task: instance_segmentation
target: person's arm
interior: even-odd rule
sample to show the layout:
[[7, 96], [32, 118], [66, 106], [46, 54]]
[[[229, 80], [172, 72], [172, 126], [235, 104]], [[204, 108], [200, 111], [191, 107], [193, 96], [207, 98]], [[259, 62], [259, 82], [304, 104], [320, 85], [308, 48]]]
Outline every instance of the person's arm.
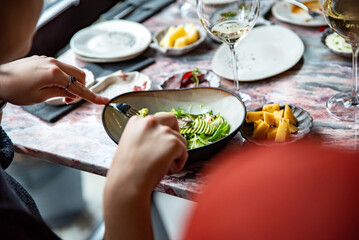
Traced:
[[[73, 99], [80, 97], [96, 104], [106, 104], [110, 101], [108, 99], [97, 95], [90, 91], [84, 86], [85, 82], [85, 73], [76, 67], [63, 63], [53, 58], [44, 56], [35, 56], [26, 58], [0, 65], [0, 100], [12, 103], [18, 105], [28, 105], [40, 103], [50, 98], [59, 96], [66, 97], [66, 101], [69, 102]], [[75, 78], [76, 82], [69, 84], [71, 76]]]
[[171, 173], [176, 172], [183, 168], [188, 156], [185, 138], [180, 135], [178, 125], [176, 118], [173, 114], [161, 114], [154, 116], [149, 116], [144, 118], [136, 117], [132, 117], [129, 121], [120, 140], [119, 145], [112, 164], [107, 175], [107, 180], [104, 193], [104, 217], [106, 233], [105, 239], [153, 239], [150, 210], [151, 194], [153, 190], [166, 173]]

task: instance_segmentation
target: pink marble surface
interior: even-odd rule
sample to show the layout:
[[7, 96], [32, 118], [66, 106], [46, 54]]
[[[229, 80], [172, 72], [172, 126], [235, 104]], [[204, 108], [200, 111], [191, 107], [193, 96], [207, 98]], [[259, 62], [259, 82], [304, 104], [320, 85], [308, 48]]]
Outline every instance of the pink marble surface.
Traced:
[[[261, 81], [240, 84], [241, 88], [251, 95], [259, 97], [260, 101], [254, 103], [250, 108], [258, 107], [262, 102], [277, 102], [297, 105], [308, 111], [314, 119], [314, 126], [308, 137], [317, 137], [322, 139], [323, 144], [349, 150], [356, 150], [359, 145], [358, 137], [359, 129], [357, 124], [339, 122], [331, 117], [325, 110], [325, 103], [329, 96], [341, 91], [350, 91], [352, 82], [351, 77], [351, 64], [350, 60], [336, 56], [323, 46], [320, 40], [321, 33], [318, 28], [309, 28], [279, 23], [275, 18], [270, 19], [277, 24], [280, 24], [291, 29], [299, 35], [305, 44], [305, 52], [303, 58], [291, 69], [281, 74]], [[101, 175], [105, 175], [116, 149], [116, 145], [109, 138], [103, 128], [101, 120], [102, 106], [85, 103], [55, 123], [47, 123], [28, 113], [17, 106], [10, 105], [4, 110], [3, 126], [15, 144], [17, 151], [67, 166]], [[144, 54], [156, 57], [156, 62], [142, 71], [142, 72], [150, 77], [153, 82], [159, 82], [171, 73], [196, 67], [210, 70], [212, 57], [219, 45], [209, 39], [192, 52], [180, 57], [166, 57], [150, 49]], [[200, 172], [202, 168], [211, 163], [211, 161], [204, 161], [200, 162], [189, 163], [183, 171], [177, 174], [165, 177], [156, 190], [187, 198], [199, 192], [204, 180]], [[153, 33], [171, 25], [177, 24], [181, 22], [194, 22], [199, 23], [197, 19], [181, 19], [169, 14], [172, 9], [166, 9], [158, 15], [150, 19], [144, 23]], [[59, 58], [63, 61], [82, 67], [83, 63], [77, 59], [70, 49]], [[224, 88], [231, 89], [234, 83], [223, 79], [220, 85]], [[232, 141], [230, 145], [242, 145], [242, 138], [238, 134], [237, 139]]]

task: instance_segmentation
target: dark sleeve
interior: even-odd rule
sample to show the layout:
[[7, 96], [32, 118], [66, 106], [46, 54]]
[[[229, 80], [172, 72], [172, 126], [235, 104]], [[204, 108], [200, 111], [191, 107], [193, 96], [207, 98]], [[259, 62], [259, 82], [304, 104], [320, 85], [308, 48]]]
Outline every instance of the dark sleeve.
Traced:
[[0, 239], [20, 239], [24, 240], [29, 239], [33, 239], [40, 240], [45, 239], [49, 240], [56, 239], [60, 238], [52, 232], [46, 224], [42, 221], [34, 217], [30, 214], [26, 212], [16, 209], [0, 209], [1, 214], [0, 215]]

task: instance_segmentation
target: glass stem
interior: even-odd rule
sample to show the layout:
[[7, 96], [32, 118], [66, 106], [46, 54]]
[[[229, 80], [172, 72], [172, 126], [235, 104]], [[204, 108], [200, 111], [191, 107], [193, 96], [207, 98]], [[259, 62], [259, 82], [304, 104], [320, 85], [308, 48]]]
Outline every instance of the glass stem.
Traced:
[[229, 47], [231, 52], [232, 58], [232, 62], [233, 68], [232, 66], [234, 77], [234, 86], [236, 91], [239, 92], [239, 88], [238, 75], [238, 68], [236, 55], [235, 46], [234, 44], [230, 44], [228, 45]]
[[352, 52], [353, 50], [352, 59], [352, 76], [353, 80], [352, 95], [352, 105], [359, 105], [358, 94], [358, 59], [359, 47], [359, 43], [352, 43]]

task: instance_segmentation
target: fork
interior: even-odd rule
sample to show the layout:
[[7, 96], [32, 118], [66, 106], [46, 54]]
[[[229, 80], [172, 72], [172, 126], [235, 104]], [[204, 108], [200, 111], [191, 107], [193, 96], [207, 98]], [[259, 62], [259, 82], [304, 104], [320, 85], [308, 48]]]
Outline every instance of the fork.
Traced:
[[305, 11], [313, 18], [315, 18], [315, 17], [320, 15], [322, 14], [317, 11], [314, 11], [310, 9], [304, 4], [296, 0], [283, 0], [285, 1], [292, 4], [297, 6], [301, 8]]
[[136, 115], [139, 115], [139, 112], [134, 108], [128, 104], [124, 103], [110, 103], [106, 106], [109, 106], [113, 108], [119, 112], [123, 114], [127, 117], [129, 118]]

